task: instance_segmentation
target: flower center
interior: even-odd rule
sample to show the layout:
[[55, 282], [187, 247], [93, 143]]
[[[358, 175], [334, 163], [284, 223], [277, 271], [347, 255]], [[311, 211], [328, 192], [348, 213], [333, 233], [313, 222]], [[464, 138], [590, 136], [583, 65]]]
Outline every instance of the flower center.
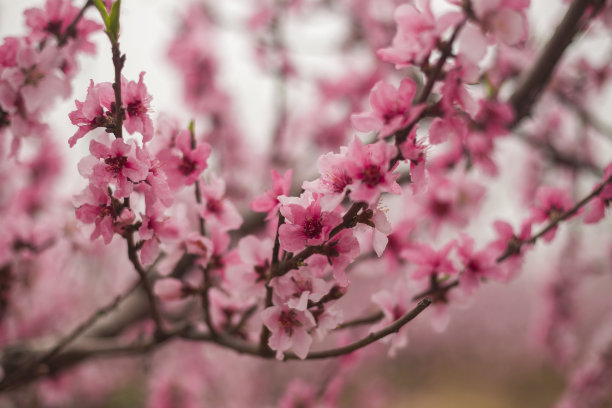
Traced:
[[45, 77], [45, 75], [37, 69], [36, 64], [28, 69], [23, 69], [22, 71], [25, 76], [25, 85], [31, 85], [36, 87], [40, 81], [41, 80]]
[[146, 113], [147, 109], [142, 102], [143, 101], [138, 100], [136, 101], [130, 102], [127, 106], [126, 110], [127, 114], [131, 117], [137, 117], [142, 115]]
[[9, 114], [0, 108], [0, 129], [2, 128], [10, 125]]
[[312, 281], [305, 279], [301, 278], [301, 277], [297, 279], [294, 277], [291, 278], [299, 294], [296, 294], [298, 298], [300, 294], [304, 292], [312, 292], [313, 290]]
[[57, 20], [52, 20], [54, 21], [49, 21], [45, 27], [44, 26], [43, 30], [51, 34], [58, 36], [61, 34], [61, 30], [62, 22]]
[[479, 263], [475, 260], [474, 259], [470, 259], [466, 266], [466, 269], [473, 273], [477, 273], [481, 272], [481, 268]]
[[334, 193], [339, 193], [343, 192], [345, 187], [350, 184], [352, 184], [352, 178], [343, 171], [341, 174], [336, 174], [331, 177], [331, 188]]
[[104, 161], [107, 166], [106, 165], [106, 170], [109, 172], [114, 173], [115, 175], [119, 174], [127, 162], [127, 157], [123, 156], [118, 156], [114, 157], [110, 157], [105, 159]]
[[437, 200], [435, 200], [430, 203], [430, 208], [433, 214], [437, 216], [438, 217], [443, 217], [447, 215], [450, 211], [451, 209], [451, 205], [449, 202], [445, 201]]
[[196, 165], [194, 161], [193, 161], [184, 155], [178, 167], [179, 171], [184, 175], [187, 176], [191, 174], [195, 171], [196, 167]]
[[379, 166], [373, 165], [368, 165], [363, 171], [363, 175], [362, 180], [367, 186], [372, 187], [376, 186], [382, 181], [383, 177], [380, 171]]
[[113, 213], [114, 215], [114, 211], [112, 207], [108, 205], [100, 205], [99, 208], [98, 217], [103, 218], [108, 217], [106, 216], [111, 216], [114, 218]]
[[283, 330], [289, 335], [291, 336], [293, 332], [294, 327], [299, 327], [302, 325], [299, 321], [296, 316], [296, 312], [292, 310], [288, 311], [282, 311], [279, 317], [278, 321]]
[[207, 200], [206, 208], [210, 213], [217, 214], [221, 212], [222, 208], [221, 204], [219, 200], [214, 199], [210, 198], [212, 199]]
[[316, 218], [309, 217], [305, 219], [303, 230], [306, 237], [311, 238], [315, 238], [319, 236], [322, 230], [322, 225], [321, 221], [318, 217]]

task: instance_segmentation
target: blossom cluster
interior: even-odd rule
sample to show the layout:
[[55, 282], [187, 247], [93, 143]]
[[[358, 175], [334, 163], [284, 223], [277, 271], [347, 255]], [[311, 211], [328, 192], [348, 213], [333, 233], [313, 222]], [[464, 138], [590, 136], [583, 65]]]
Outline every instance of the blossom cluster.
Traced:
[[[120, 340], [114, 350], [147, 351], [172, 340], [201, 341], [263, 358], [304, 359], [346, 355], [364, 347], [372, 339], [390, 341], [390, 355], [408, 343], [404, 325], [430, 305], [430, 321], [437, 332], [447, 328], [453, 307], [473, 297], [488, 282], [508, 283], [517, 277], [528, 252], [537, 242], [559, 240], [561, 223], [580, 216], [584, 224], [601, 223], [612, 198], [612, 163], [603, 168], [587, 133], [577, 141], [567, 134], [569, 112], [586, 127], [596, 127], [580, 107], [600, 93], [611, 72], [583, 59], [567, 63], [546, 88], [520, 98], [521, 74], [535, 53], [527, 18], [530, 0], [449, 0], [443, 11], [434, 10], [431, 0], [417, 0], [397, 5], [395, 1], [353, 0], [344, 3], [358, 29], [347, 32], [346, 54], [366, 46], [372, 59], [365, 70], [318, 81], [312, 86], [320, 98], [315, 105], [292, 113], [291, 93], [284, 93], [272, 126], [273, 150], [266, 156], [247, 144], [238, 128], [232, 97], [219, 77], [221, 64], [214, 50], [216, 17], [204, 3], [189, 6], [180, 30], [168, 48], [167, 57], [180, 74], [186, 111], [195, 118], [189, 125], [163, 114], [155, 119], [145, 73], [130, 79], [121, 73], [127, 60], [118, 46], [119, 27], [110, 34], [115, 82], [99, 82], [93, 77], [68, 116], [76, 131], [61, 141], [71, 147], [87, 144], [89, 153], [78, 162], [78, 171], [88, 184], [73, 200], [75, 222], [39, 222], [52, 199], [51, 180], [58, 178], [57, 154], [43, 118], [55, 99], [71, 95], [70, 82], [78, 70], [77, 54], [95, 51], [89, 37], [103, 28], [83, 14], [94, 2], [103, 17], [119, 12], [120, 1], [86, 2], [81, 11], [68, 0], [47, 0], [44, 9], [26, 10], [27, 36], [6, 38], [0, 46], [0, 134], [18, 168], [12, 180], [7, 166], [0, 164], [0, 177], [8, 180], [0, 192], [1, 227], [6, 231], [0, 241], [0, 341], [17, 343], [51, 330], [42, 301], [33, 308], [23, 299], [49, 296], [42, 284], [67, 273], [71, 252], [110, 258], [101, 267], [113, 293], [131, 277], [139, 280], [142, 309], [112, 329], [94, 326], [90, 332]], [[280, 6], [261, 0], [244, 26], [257, 32], [255, 52], [261, 70], [269, 73], [281, 92], [304, 80], [282, 26], [327, 6], [291, 2]], [[196, 406], [209, 399], [197, 381], [181, 381], [178, 374], [221, 376], [222, 357], [201, 354], [197, 345], [183, 345], [189, 354], [172, 347], [157, 356], [150, 377], [149, 407]], [[575, 355], [574, 316], [567, 312], [578, 278], [569, 269], [581, 269], [572, 240], [543, 296], [544, 311], [537, 335], [561, 368]], [[345, 356], [322, 388], [294, 380], [279, 399], [279, 406], [336, 406], [343, 378], [362, 354]], [[511, 166], [524, 167], [520, 194], [486, 188], [506, 172], [505, 149], [519, 138], [529, 144]], [[502, 215], [486, 218], [483, 209], [494, 193], [503, 204], [523, 199], [520, 213], [511, 220]], [[572, 390], [588, 389], [586, 376], [604, 377], [606, 364], [599, 362], [573, 377]], [[19, 161], [25, 139], [38, 134], [42, 140], [31, 157]], [[67, 315], [79, 298], [66, 288], [58, 309]], [[386, 17], [367, 11], [383, 3], [395, 11]], [[376, 315], [353, 318], [353, 310], [376, 310]], [[267, 191], [258, 177], [268, 173]], [[19, 373], [6, 376], [7, 381], [20, 381]], [[370, 277], [366, 291], [357, 283]], [[596, 175], [581, 180], [582, 170]], [[547, 103], [532, 105], [538, 96]], [[55, 354], [48, 358], [52, 373]]]

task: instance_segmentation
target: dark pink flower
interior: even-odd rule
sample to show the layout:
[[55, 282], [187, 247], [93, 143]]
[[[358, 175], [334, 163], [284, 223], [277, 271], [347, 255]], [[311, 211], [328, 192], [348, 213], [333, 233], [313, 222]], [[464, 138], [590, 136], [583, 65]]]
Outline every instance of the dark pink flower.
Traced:
[[341, 223], [342, 219], [338, 214], [322, 210], [319, 195], [314, 195], [311, 197], [304, 195], [298, 199], [293, 199], [283, 198], [280, 210], [287, 222], [279, 227], [279, 233], [280, 244], [283, 249], [289, 252], [299, 251], [303, 249], [307, 246], [318, 245], [322, 244], [329, 238], [329, 234], [333, 228]]
[[180, 229], [172, 222], [171, 218], [163, 214], [163, 208], [158, 205], [147, 206], [146, 213], [141, 215], [142, 224], [138, 231], [139, 236], [144, 242], [140, 252], [141, 262], [145, 265], [149, 265], [153, 263], [159, 254], [159, 242], [174, 242], [178, 241], [180, 234]]
[[346, 156], [346, 169], [348, 176], [354, 181], [350, 188], [350, 197], [353, 201], [358, 202], [362, 201], [372, 205], [377, 202], [379, 197], [382, 192], [389, 192], [395, 194], [401, 194], [401, 189], [399, 185], [396, 181], [399, 176], [394, 170], [397, 164], [393, 168], [389, 168], [390, 163], [396, 153], [396, 148], [382, 141], [364, 146], [356, 136], [348, 149]]
[[143, 143], [150, 141], [153, 136], [153, 124], [149, 115], [152, 96], [148, 94], [147, 88], [143, 82], [144, 72], [140, 72], [139, 82], [129, 81], [122, 77], [122, 101], [125, 111], [125, 118], [123, 123], [128, 133], [132, 134], [139, 131], [143, 136]]
[[416, 6], [412, 4], [402, 4], [394, 11], [394, 18], [397, 25], [397, 32], [390, 47], [378, 50], [377, 55], [384, 61], [392, 63], [398, 68], [422, 63], [427, 60], [432, 52], [436, 47], [443, 33], [450, 27], [460, 22], [463, 17], [461, 12], [450, 12], [436, 18], [432, 12], [429, 0], [418, 0]]
[[[148, 168], [146, 163], [140, 161], [135, 154], [131, 152], [133, 146], [124, 142], [123, 139], [115, 139], [109, 144], [107, 138], [104, 144], [93, 139], [90, 143], [90, 153], [98, 160], [92, 169], [91, 174], [83, 174], [89, 177], [92, 184], [102, 188], [106, 188], [110, 182], [114, 182], [117, 188], [114, 194], [116, 198], [128, 197], [131, 193], [133, 189], [133, 184], [141, 182], [146, 179], [148, 172]], [[86, 166], [82, 165], [80, 170]], [[140, 149], [136, 145], [135, 149]]]
[[322, 276], [331, 264], [334, 278], [340, 287], [348, 287], [349, 281], [346, 272], [347, 266], [353, 262], [360, 252], [359, 242], [351, 230], [343, 230], [328, 241], [330, 242], [326, 245], [338, 254], [334, 256], [327, 256], [319, 254], [312, 255], [308, 261], [308, 267], [318, 270], [317, 275]]
[[233, 230], [239, 228], [242, 223], [242, 218], [235, 206], [229, 199], [225, 197], [225, 181], [212, 173], [208, 184], [200, 183], [200, 190], [203, 202], [200, 215], [208, 222], [211, 221], [216, 223], [219, 227], [225, 230]]
[[381, 139], [393, 134], [415, 120], [421, 113], [426, 105], [423, 104], [413, 105], [413, 101], [416, 93], [416, 85], [412, 79], [406, 77], [401, 82], [398, 90], [388, 83], [381, 81], [376, 84], [371, 91], [369, 100], [373, 111], [356, 114], [351, 115], [351, 120], [355, 129], [362, 132], [379, 131], [378, 136]]
[[250, 206], [251, 209], [256, 212], [267, 212], [266, 221], [276, 216], [280, 207], [280, 203], [277, 198], [282, 195], [287, 196], [291, 193], [290, 192], [292, 173], [292, 169], [287, 170], [282, 177], [275, 169], [271, 170], [271, 174], [273, 181], [273, 187], [261, 195], [256, 197], [251, 201]]
[[91, 79], [86, 98], [83, 103], [75, 99], [76, 109], [69, 114], [69, 118], [73, 124], [78, 126], [78, 130], [69, 140], [70, 147], [74, 146], [77, 140], [81, 138], [90, 131], [99, 127], [106, 127], [112, 122], [109, 113], [111, 107], [111, 103], [114, 102], [114, 96], [112, 92], [112, 87], [110, 83], [104, 83], [95, 85]]
[[[537, 190], [531, 218], [533, 222], [540, 223], [548, 221], [553, 222], [559, 219], [560, 216], [571, 208], [573, 204], [572, 200], [568, 191], [564, 189], [560, 189], [547, 186], [542, 186]], [[554, 237], [558, 227], [554, 226], [551, 230], [546, 233], [543, 238], [546, 242], [550, 242]], [[572, 217], [581, 212], [577, 211]]]
[[67, 29], [79, 13], [79, 9], [68, 0], [47, 0], [43, 9], [35, 8], [28, 9], [24, 11], [25, 20], [26, 24], [31, 30], [29, 37], [33, 42], [41, 42], [51, 35], [59, 38], [64, 35], [67, 35], [69, 40], [73, 42], [76, 50], [80, 50], [87, 53], [93, 53], [95, 50], [95, 45], [88, 40], [89, 35], [98, 30], [102, 29], [101, 25], [84, 18], [80, 19], [73, 32], [67, 33]]
[[317, 164], [320, 177], [313, 181], [306, 181], [302, 184], [302, 188], [307, 191], [320, 194], [324, 207], [333, 209], [338, 206], [344, 198], [350, 186], [353, 182], [352, 178], [348, 175], [346, 165], [347, 157], [346, 159], [347, 148], [342, 146], [339, 154], [330, 152], [319, 157]]
[[106, 190], [90, 184], [83, 192], [79, 198], [83, 203], [75, 210], [76, 218], [82, 222], [88, 224], [95, 223], [95, 228], [91, 235], [91, 241], [102, 235], [105, 244], [109, 244], [114, 234], [114, 223], [118, 215], [113, 207], [111, 203], [111, 198]]
[[323, 279], [317, 278], [306, 268], [301, 268], [298, 270], [294, 270], [280, 277], [275, 278], [270, 284], [274, 289], [274, 293], [277, 297], [274, 304], [286, 304], [289, 308], [301, 311], [306, 311], [308, 307], [308, 302], [317, 302], [328, 293], [332, 286], [332, 283], [324, 281]]
[[315, 327], [316, 323], [312, 315], [309, 311], [300, 311], [283, 306], [273, 306], [261, 311], [261, 317], [263, 322], [272, 334], [269, 339], [268, 344], [272, 350], [275, 350], [277, 359], [282, 359], [284, 351], [291, 350], [301, 359], [306, 358], [312, 342], [312, 338], [308, 331]]
[[481, 281], [488, 279], [500, 280], [503, 276], [501, 267], [497, 264], [496, 259], [499, 254], [494, 247], [488, 247], [483, 250], [475, 252], [474, 247], [474, 239], [463, 233], [457, 248], [457, 253], [463, 267], [459, 279], [460, 285], [463, 290], [469, 293], [476, 289]]
[[209, 144], [201, 142], [194, 148], [191, 147], [191, 133], [187, 130], [181, 130], [176, 136], [174, 142], [174, 148], [166, 148], [160, 151], [157, 156], [158, 160], [162, 163], [163, 169], [167, 176], [169, 187], [173, 190], [178, 190], [184, 186], [193, 184], [204, 170], [207, 168], [207, 160], [210, 154], [211, 148]]
[[413, 262], [416, 266], [412, 275], [413, 279], [420, 279], [436, 275], [444, 276], [456, 274], [457, 272], [452, 262], [449, 258], [449, 253], [456, 245], [456, 241], [451, 241], [437, 251], [427, 244], [415, 244], [410, 248], [403, 250], [400, 255], [405, 259]]
[[472, 0], [471, 5], [480, 23], [483, 30], [492, 34], [508, 45], [516, 45], [525, 40], [527, 36], [528, 28], [526, 13], [526, 8], [529, 6], [530, 0]]

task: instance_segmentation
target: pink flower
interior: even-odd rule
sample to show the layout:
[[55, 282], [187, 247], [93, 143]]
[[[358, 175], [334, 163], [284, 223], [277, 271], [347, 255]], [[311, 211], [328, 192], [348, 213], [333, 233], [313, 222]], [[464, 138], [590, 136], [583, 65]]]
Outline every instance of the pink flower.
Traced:
[[138, 231], [139, 236], [144, 242], [140, 252], [141, 262], [145, 265], [149, 265], [153, 263], [159, 254], [159, 242], [175, 242], [179, 239], [180, 231], [178, 227], [172, 222], [170, 217], [163, 215], [163, 209], [158, 205], [147, 206], [146, 213], [141, 215], [142, 224]]
[[514, 253], [509, 258], [503, 261], [500, 265], [504, 271], [504, 280], [509, 281], [515, 277], [520, 270], [521, 265], [524, 259], [523, 255], [525, 251], [530, 245], [525, 243], [529, 240], [531, 233], [531, 221], [524, 222], [520, 229], [519, 233], [515, 234], [511, 225], [507, 222], [498, 220], [494, 222], [494, 227], [497, 233], [497, 239], [489, 244], [488, 247], [496, 252], [497, 258], [510, 249]]
[[359, 242], [351, 230], [343, 230], [330, 239], [327, 245], [332, 251], [337, 252], [332, 256], [327, 256], [319, 254], [312, 255], [308, 261], [308, 267], [321, 271], [316, 274], [321, 277], [325, 270], [331, 265], [334, 278], [340, 287], [346, 287], [350, 284], [346, 274], [346, 270], [349, 264], [353, 262], [360, 252]]
[[300, 268], [300, 270], [294, 270], [280, 277], [275, 278], [270, 285], [274, 288], [274, 295], [277, 296], [275, 304], [286, 304], [289, 308], [301, 311], [307, 311], [310, 302], [317, 302], [328, 293], [331, 288], [332, 284], [319, 278], [315, 278], [306, 268]]
[[374, 86], [370, 94], [370, 104], [373, 110], [372, 112], [365, 112], [351, 115], [351, 120], [355, 129], [362, 132], [379, 131], [378, 136], [381, 139], [393, 134], [415, 120], [421, 113], [426, 105], [423, 104], [413, 105], [413, 101], [416, 93], [416, 86], [412, 79], [406, 77], [401, 82], [398, 90], [388, 83], [381, 81]]
[[129, 81], [122, 77], [122, 102], [125, 106], [125, 119], [123, 123], [128, 133], [132, 134], [139, 131], [143, 136], [143, 143], [150, 141], [153, 136], [153, 124], [151, 119], [148, 114], [150, 111], [150, 103], [153, 97], [147, 93], [147, 89], [143, 82], [144, 72], [140, 72], [139, 82]]
[[105, 244], [109, 244], [114, 234], [114, 222], [118, 215], [111, 203], [111, 198], [105, 190], [93, 185], [89, 185], [77, 199], [84, 202], [75, 210], [76, 218], [82, 222], [88, 224], [95, 223], [95, 228], [91, 235], [91, 241], [102, 235]]
[[436, 275], [452, 275], [458, 273], [449, 257], [449, 253], [456, 245], [455, 241], [451, 241], [437, 251], [427, 244], [415, 244], [410, 248], [404, 249], [401, 253], [401, 257], [409, 261], [412, 261], [416, 266], [412, 275], [413, 279], [420, 279]]
[[330, 152], [319, 157], [317, 164], [320, 177], [312, 182], [306, 181], [302, 185], [302, 189], [315, 193], [321, 194], [323, 205], [328, 208], [335, 208], [342, 202], [350, 186], [353, 182], [352, 178], [348, 175], [346, 165], [347, 157], [346, 159], [347, 147], [342, 147], [339, 154]]
[[466, 178], [464, 174], [459, 173], [448, 178], [438, 174], [430, 172], [429, 186], [427, 192], [418, 198], [420, 202], [422, 214], [431, 224], [435, 235], [441, 226], [446, 223], [458, 226], [463, 226], [467, 224], [472, 216], [479, 209], [478, 205], [483, 197], [485, 192], [484, 187]]
[[162, 168], [163, 164], [156, 158], [152, 159], [147, 148], [143, 148], [141, 149], [136, 149], [136, 158], [148, 168], [148, 173], [144, 182], [134, 186], [137, 190], [145, 195], [145, 202], [147, 207], [152, 205], [158, 201], [162, 203], [164, 206], [168, 207], [172, 204], [174, 197], [168, 185], [167, 177]]
[[268, 276], [270, 267], [270, 258], [272, 253], [273, 243], [272, 239], [259, 239], [252, 235], [248, 235], [240, 240], [238, 244], [238, 252], [241, 262], [227, 270], [227, 280], [232, 289], [244, 298], [258, 297], [265, 292], [264, 286]]
[[[91, 170], [91, 174], [87, 169], [87, 162], [81, 161], [79, 168], [83, 175], [90, 178], [91, 183], [101, 188], [106, 188], [111, 181], [115, 181], [117, 188], [114, 195], [118, 198], [127, 197], [131, 194], [133, 188], [133, 184], [141, 182], [146, 179], [148, 172], [147, 165], [139, 160], [135, 154], [131, 153], [132, 146], [124, 142], [123, 139], [114, 139], [111, 143], [106, 139], [103, 143], [93, 140], [90, 143], [90, 153], [98, 160]], [[86, 158], [83, 160], [92, 160]]]
[[[572, 200], [567, 190], [558, 189], [548, 186], [542, 186], [537, 190], [534, 205], [532, 208], [532, 214], [531, 219], [535, 222], [539, 223], [547, 221], [553, 222], [572, 207]], [[554, 238], [558, 226], [555, 226], [542, 237], [546, 242], [550, 242]], [[581, 211], [579, 211], [571, 217], [573, 217]]]
[[276, 216], [281, 204], [278, 200], [278, 196], [285, 195], [283, 196], [288, 196], [290, 192], [292, 173], [292, 169], [287, 170], [282, 177], [275, 169], [271, 170], [271, 174], [273, 181], [273, 186], [263, 194], [254, 198], [249, 205], [251, 209], [256, 212], [267, 212], [266, 221]]
[[426, 184], [426, 171], [425, 169], [427, 152], [429, 147], [424, 144], [423, 140], [416, 140], [416, 127], [406, 141], [399, 146], [403, 157], [410, 163], [410, 174], [411, 186], [416, 193], [421, 192], [424, 188]]
[[211, 148], [209, 144], [205, 143], [198, 143], [195, 148], [191, 148], [191, 136], [189, 130], [182, 130], [176, 136], [174, 142], [175, 148], [167, 148], [162, 150], [158, 153], [157, 157], [163, 165], [163, 169], [167, 176], [169, 185], [172, 190], [177, 190], [186, 185], [190, 185], [194, 183], [202, 172], [207, 168], [207, 160], [210, 154]]
[[356, 136], [348, 149], [346, 156], [346, 170], [348, 175], [353, 181], [351, 188], [350, 197], [354, 202], [358, 202], [362, 201], [371, 204], [377, 202], [379, 197], [382, 192], [389, 192], [395, 194], [401, 194], [401, 189], [396, 181], [400, 174], [393, 172], [397, 165], [390, 169], [389, 168], [390, 163], [395, 155], [396, 151], [395, 147], [387, 144], [382, 141], [364, 146]]
[[[371, 296], [371, 300], [380, 308], [385, 317], [378, 323], [371, 328], [372, 332], [382, 329], [392, 323], [399, 319], [408, 312], [411, 301], [407, 288], [406, 282], [400, 280], [394, 287], [393, 292], [383, 290], [376, 293]], [[404, 330], [388, 336], [380, 341], [385, 342], [390, 342], [391, 346], [388, 353], [391, 357], [395, 356], [397, 350], [406, 346], [409, 341]]]
[[111, 104], [114, 100], [112, 89], [110, 83], [104, 83], [95, 85], [92, 79], [87, 91], [87, 95], [84, 103], [75, 99], [76, 109], [69, 114], [69, 118], [73, 124], [78, 126], [78, 130], [69, 140], [70, 147], [74, 146], [77, 140], [81, 138], [90, 131], [99, 127], [108, 127], [111, 123], [110, 110]]
[[476, 289], [481, 281], [487, 279], [492, 279], [499, 280], [502, 276], [502, 269], [497, 265], [496, 258], [498, 254], [494, 247], [487, 247], [486, 249], [476, 252], [474, 250], [474, 239], [462, 233], [461, 239], [457, 247], [457, 253], [463, 265], [463, 269], [459, 279], [460, 285], [466, 293], [470, 293]]
[[497, 37], [508, 45], [516, 45], [525, 40], [527, 36], [528, 26], [526, 15], [526, 8], [529, 6], [530, 0], [472, 0], [472, 7], [484, 31], [489, 32]]
[[203, 205], [201, 211], [201, 215], [207, 222], [211, 221], [216, 223], [221, 228], [225, 230], [233, 230], [239, 228], [242, 223], [242, 218], [233, 203], [224, 197], [225, 193], [225, 181], [212, 173], [209, 184], [200, 183], [200, 190], [203, 201]]
[[462, 13], [456, 12], [447, 13], [437, 18], [432, 13], [429, 0], [418, 0], [416, 6], [409, 4], [402, 4], [394, 11], [394, 18], [397, 25], [397, 32], [393, 40], [391, 47], [380, 49], [377, 54], [381, 60], [395, 64], [397, 69], [414, 64], [419, 65], [428, 59], [446, 29], [458, 23], [463, 18]]
[[67, 33], [67, 29], [79, 13], [79, 9], [72, 4], [69, 0], [47, 0], [43, 9], [35, 8], [28, 9], [24, 11], [25, 20], [26, 24], [31, 30], [29, 37], [32, 41], [37, 43], [45, 40], [48, 36], [52, 35], [59, 39], [62, 35], [67, 35], [68, 39], [75, 45], [75, 49], [88, 53], [93, 53], [95, 50], [95, 45], [88, 40], [89, 34], [101, 29], [101, 25], [87, 19], [81, 18], [75, 28], [73, 32]]
[[24, 40], [15, 43], [17, 47], [13, 65], [6, 67], [0, 71], [0, 85], [4, 80], [4, 85], [13, 90], [20, 97], [19, 102], [20, 108], [24, 114], [35, 114], [47, 107], [56, 96], [68, 97], [70, 93], [70, 84], [64, 77], [60, 76], [61, 56], [56, 47], [48, 45], [40, 49]]
[[281, 248], [289, 252], [294, 252], [302, 250], [307, 246], [319, 245], [325, 242], [329, 238], [329, 234], [333, 228], [341, 223], [342, 219], [338, 214], [321, 210], [320, 195], [315, 195], [311, 198], [304, 194], [300, 199], [284, 199], [280, 210], [287, 222], [279, 227], [279, 236]]
[[300, 311], [282, 306], [273, 306], [261, 311], [262, 320], [265, 325], [272, 333], [268, 342], [271, 349], [277, 351], [276, 355], [277, 359], [282, 360], [284, 351], [291, 350], [301, 359], [306, 358], [312, 342], [312, 339], [308, 332], [317, 325], [312, 315], [309, 311]]

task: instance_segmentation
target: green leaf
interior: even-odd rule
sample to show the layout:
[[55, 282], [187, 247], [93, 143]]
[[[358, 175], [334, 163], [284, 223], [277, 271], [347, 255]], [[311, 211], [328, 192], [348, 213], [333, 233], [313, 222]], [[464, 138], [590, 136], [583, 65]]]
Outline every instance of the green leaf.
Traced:
[[93, 3], [98, 10], [105, 24], [107, 31], [109, 28], [109, 24], [110, 22], [108, 13], [105, 5], [102, 0], [93, 0]]
[[107, 30], [112, 39], [116, 42], [118, 40], [119, 34], [120, 25], [119, 21], [120, 13], [120, 8], [121, 0], [117, 0], [112, 4], [110, 16], [109, 21], [109, 26]]

